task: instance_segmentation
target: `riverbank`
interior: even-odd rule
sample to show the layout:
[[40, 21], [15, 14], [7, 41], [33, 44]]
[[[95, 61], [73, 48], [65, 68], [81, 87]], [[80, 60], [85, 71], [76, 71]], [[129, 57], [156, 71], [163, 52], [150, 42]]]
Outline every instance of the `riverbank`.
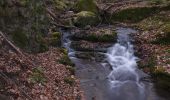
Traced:
[[75, 71], [74, 66], [70, 60], [67, 55], [67, 51], [61, 47], [61, 34], [58, 29], [62, 26], [64, 26], [63, 19], [58, 17], [65, 11], [69, 9], [74, 4], [74, 0], [72, 1], [60, 0], [62, 1], [54, 0], [7, 0], [0, 0], [0, 31], [2, 31], [0, 38], [0, 92], [0, 99], [5, 100], [67, 100], [83, 100], [83, 92], [80, 90], [79, 81], [75, 76]]
[[[74, 99], [82, 100], [83, 93], [84, 92], [80, 91], [79, 81], [75, 78], [74, 73], [73, 66], [72, 66], [67, 63], [63, 64], [58, 60], [63, 59], [64, 61], [63, 57], [66, 56], [66, 52], [64, 49], [58, 48], [50, 48], [49, 51], [43, 53], [37, 54], [30, 54], [22, 52], [24, 54], [22, 55], [21, 55], [12, 50], [10, 46], [9, 46], [3, 41], [2, 40], [0, 46], [1, 44], [0, 55], [1, 55], [0, 62], [0, 80], [1, 78], [0, 85], [0, 99], [5, 100], [28, 100], [26, 99], [35, 100], [62, 100], [60, 99], [69, 100], [76, 100]], [[69, 60], [66, 61], [69, 62]]]
[[170, 29], [169, 25], [170, 19], [168, 18], [169, 14], [169, 11], [161, 11], [161, 12], [147, 18], [146, 18], [138, 23], [137, 22], [134, 26], [140, 30], [139, 33], [134, 36], [136, 43], [137, 56], [138, 54], [141, 60], [139, 63], [139, 67], [145, 72], [151, 75], [155, 84], [155, 86], [157, 90], [160, 95], [166, 98], [170, 98], [168, 93], [170, 90], [169, 91], [170, 73], [170, 51], [169, 53], [170, 48], [170, 44], [169, 39], [170, 41], [169, 33], [169, 29]]

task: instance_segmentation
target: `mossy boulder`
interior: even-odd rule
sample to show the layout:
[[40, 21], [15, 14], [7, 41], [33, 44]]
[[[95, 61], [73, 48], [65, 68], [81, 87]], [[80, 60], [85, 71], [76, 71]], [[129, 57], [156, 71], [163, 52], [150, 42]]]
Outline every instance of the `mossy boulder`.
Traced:
[[61, 44], [61, 33], [59, 32], [53, 32], [50, 37], [49, 43], [51, 44], [49, 45], [56, 46], [60, 46]]
[[67, 8], [67, 6], [64, 0], [54, 0], [54, 2], [56, 9], [61, 10], [65, 10], [63, 9]]
[[160, 11], [159, 8], [160, 7], [139, 7], [135, 8], [130, 8], [122, 10], [119, 11], [113, 14], [112, 13], [112, 17], [111, 15], [113, 21], [129, 22], [138, 22], [146, 18], [147, 17], [148, 17], [153, 14]]
[[93, 1], [95, 0], [79, 0], [75, 5], [74, 7], [76, 11], [80, 12], [81, 11], [89, 11], [94, 13], [98, 13], [98, 8], [95, 2]]
[[99, 20], [96, 14], [92, 12], [88, 11], [82, 11], [76, 14], [77, 17], [75, 17], [74, 22], [75, 26], [82, 27], [86, 27], [84, 26], [91, 25], [92, 26], [97, 24]]

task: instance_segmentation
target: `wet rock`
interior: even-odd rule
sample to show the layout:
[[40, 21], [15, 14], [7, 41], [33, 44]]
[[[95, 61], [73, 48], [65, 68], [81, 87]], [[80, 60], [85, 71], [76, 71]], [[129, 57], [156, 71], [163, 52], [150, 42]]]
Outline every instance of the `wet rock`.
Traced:
[[104, 60], [106, 58], [104, 53], [92, 52], [76, 52], [75, 55], [77, 58], [85, 59], [92, 60], [97, 61], [95, 62], [100, 62]]
[[102, 52], [106, 52], [108, 47], [111, 47], [113, 45], [110, 43], [105, 43], [95, 42], [97, 43], [85, 41], [81, 40], [83, 41], [73, 41], [71, 45], [71, 47], [75, 49], [75, 50], [82, 51], [96, 51], [100, 52], [98, 51]]
[[97, 28], [92, 28], [88, 30], [83, 30], [75, 31], [72, 37], [73, 40], [84, 40], [94, 42], [115, 42], [117, 37], [117, 33], [115, 31], [113, 27], [109, 28], [104, 28], [106, 27], [100, 28], [101, 27]]

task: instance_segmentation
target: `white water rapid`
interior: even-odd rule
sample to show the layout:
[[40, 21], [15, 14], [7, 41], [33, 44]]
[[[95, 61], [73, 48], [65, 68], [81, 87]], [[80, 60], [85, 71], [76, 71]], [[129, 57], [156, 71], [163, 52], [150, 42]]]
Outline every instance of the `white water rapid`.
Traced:
[[[136, 63], [138, 58], [135, 56], [134, 55], [133, 45], [130, 42], [129, 34], [125, 33], [127, 32], [127, 28], [126, 31], [123, 31], [123, 29], [121, 29], [121, 32], [118, 32], [118, 43], [114, 44], [111, 48], [109, 48], [107, 56], [108, 61], [112, 67], [112, 69], [113, 69], [109, 75], [109, 78], [112, 84], [112, 86], [115, 86], [117, 82], [121, 83], [123, 82], [132, 81], [139, 82], [139, 78], [137, 73], [136, 71], [137, 67], [137, 63]], [[129, 30], [128, 33], [134, 32], [133, 30]]]
[[[140, 96], [138, 99], [139, 100], [144, 100], [143, 95], [144, 90], [144, 86], [142, 82], [141, 84], [139, 81], [140, 78], [137, 69], [137, 62], [138, 58], [134, 55], [134, 51], [133, 46], [131, 43], [131, 39], [129, 38], [129, 34], [137, 32], [131, 29], [118, 28], [117, 30], [118, 36], [117, 43], [115, 44], [110, 48], [109, 49], [107, 55], [107, 60], [111, 66], [112, 68], [112, 70], [108, 76], [108, 78], [110, 82], [111, 89], [117, 89], [117, 93], [119, 93], [118, 89], [122, 91], [122, 89], [131, 90], [127, 88], [127, 87], [132, 88], [136, 87], [134, 88], [137, 90], [133, 91], [132, 92], [132, 97], [129, 96], [129, 99], [127, 98], [126, 100], [134, 100], [133, 97], [135, 97], [135, 93], [133, 95], [133, 92], [138, 92], [140, 94], [136, 94]], [[118, 95], [119, 99], [121, 100], [120, 97], [122, 96]], [[123, 95], [125, 96], [126, 94], [129, 95], [127, 93]], [[126, 84], [126, 87], [124, 87], [125, 86]], [[121, 95], [123, 94], [122, 92]]]

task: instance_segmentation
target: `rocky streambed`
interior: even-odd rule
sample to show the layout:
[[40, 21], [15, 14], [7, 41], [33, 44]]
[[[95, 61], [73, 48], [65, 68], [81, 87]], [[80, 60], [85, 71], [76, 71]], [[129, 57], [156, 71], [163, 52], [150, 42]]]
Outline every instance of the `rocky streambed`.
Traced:
[[130, 36], [137, 33], [137, 31], [130, 28], [121, 27], [117, 26], [101, 26], [103, 27], [92, 28], [94, 29], [78, 30], [71, 31], [69, 30], [62, 30], [63, 36], [63, 46], [68, 49], [68, 54], [70, 58], [75, 65], [76, 71], [76, 75], [80, 80], [81, 86], [84, 92], [86, 100], [164, 100], [157, 95], [154, 88], [148, 75], [141, 71], [138, 67], [137, 62], [140, 59], [134, 55], [133, 43], [132, 45], [133, 40]]

